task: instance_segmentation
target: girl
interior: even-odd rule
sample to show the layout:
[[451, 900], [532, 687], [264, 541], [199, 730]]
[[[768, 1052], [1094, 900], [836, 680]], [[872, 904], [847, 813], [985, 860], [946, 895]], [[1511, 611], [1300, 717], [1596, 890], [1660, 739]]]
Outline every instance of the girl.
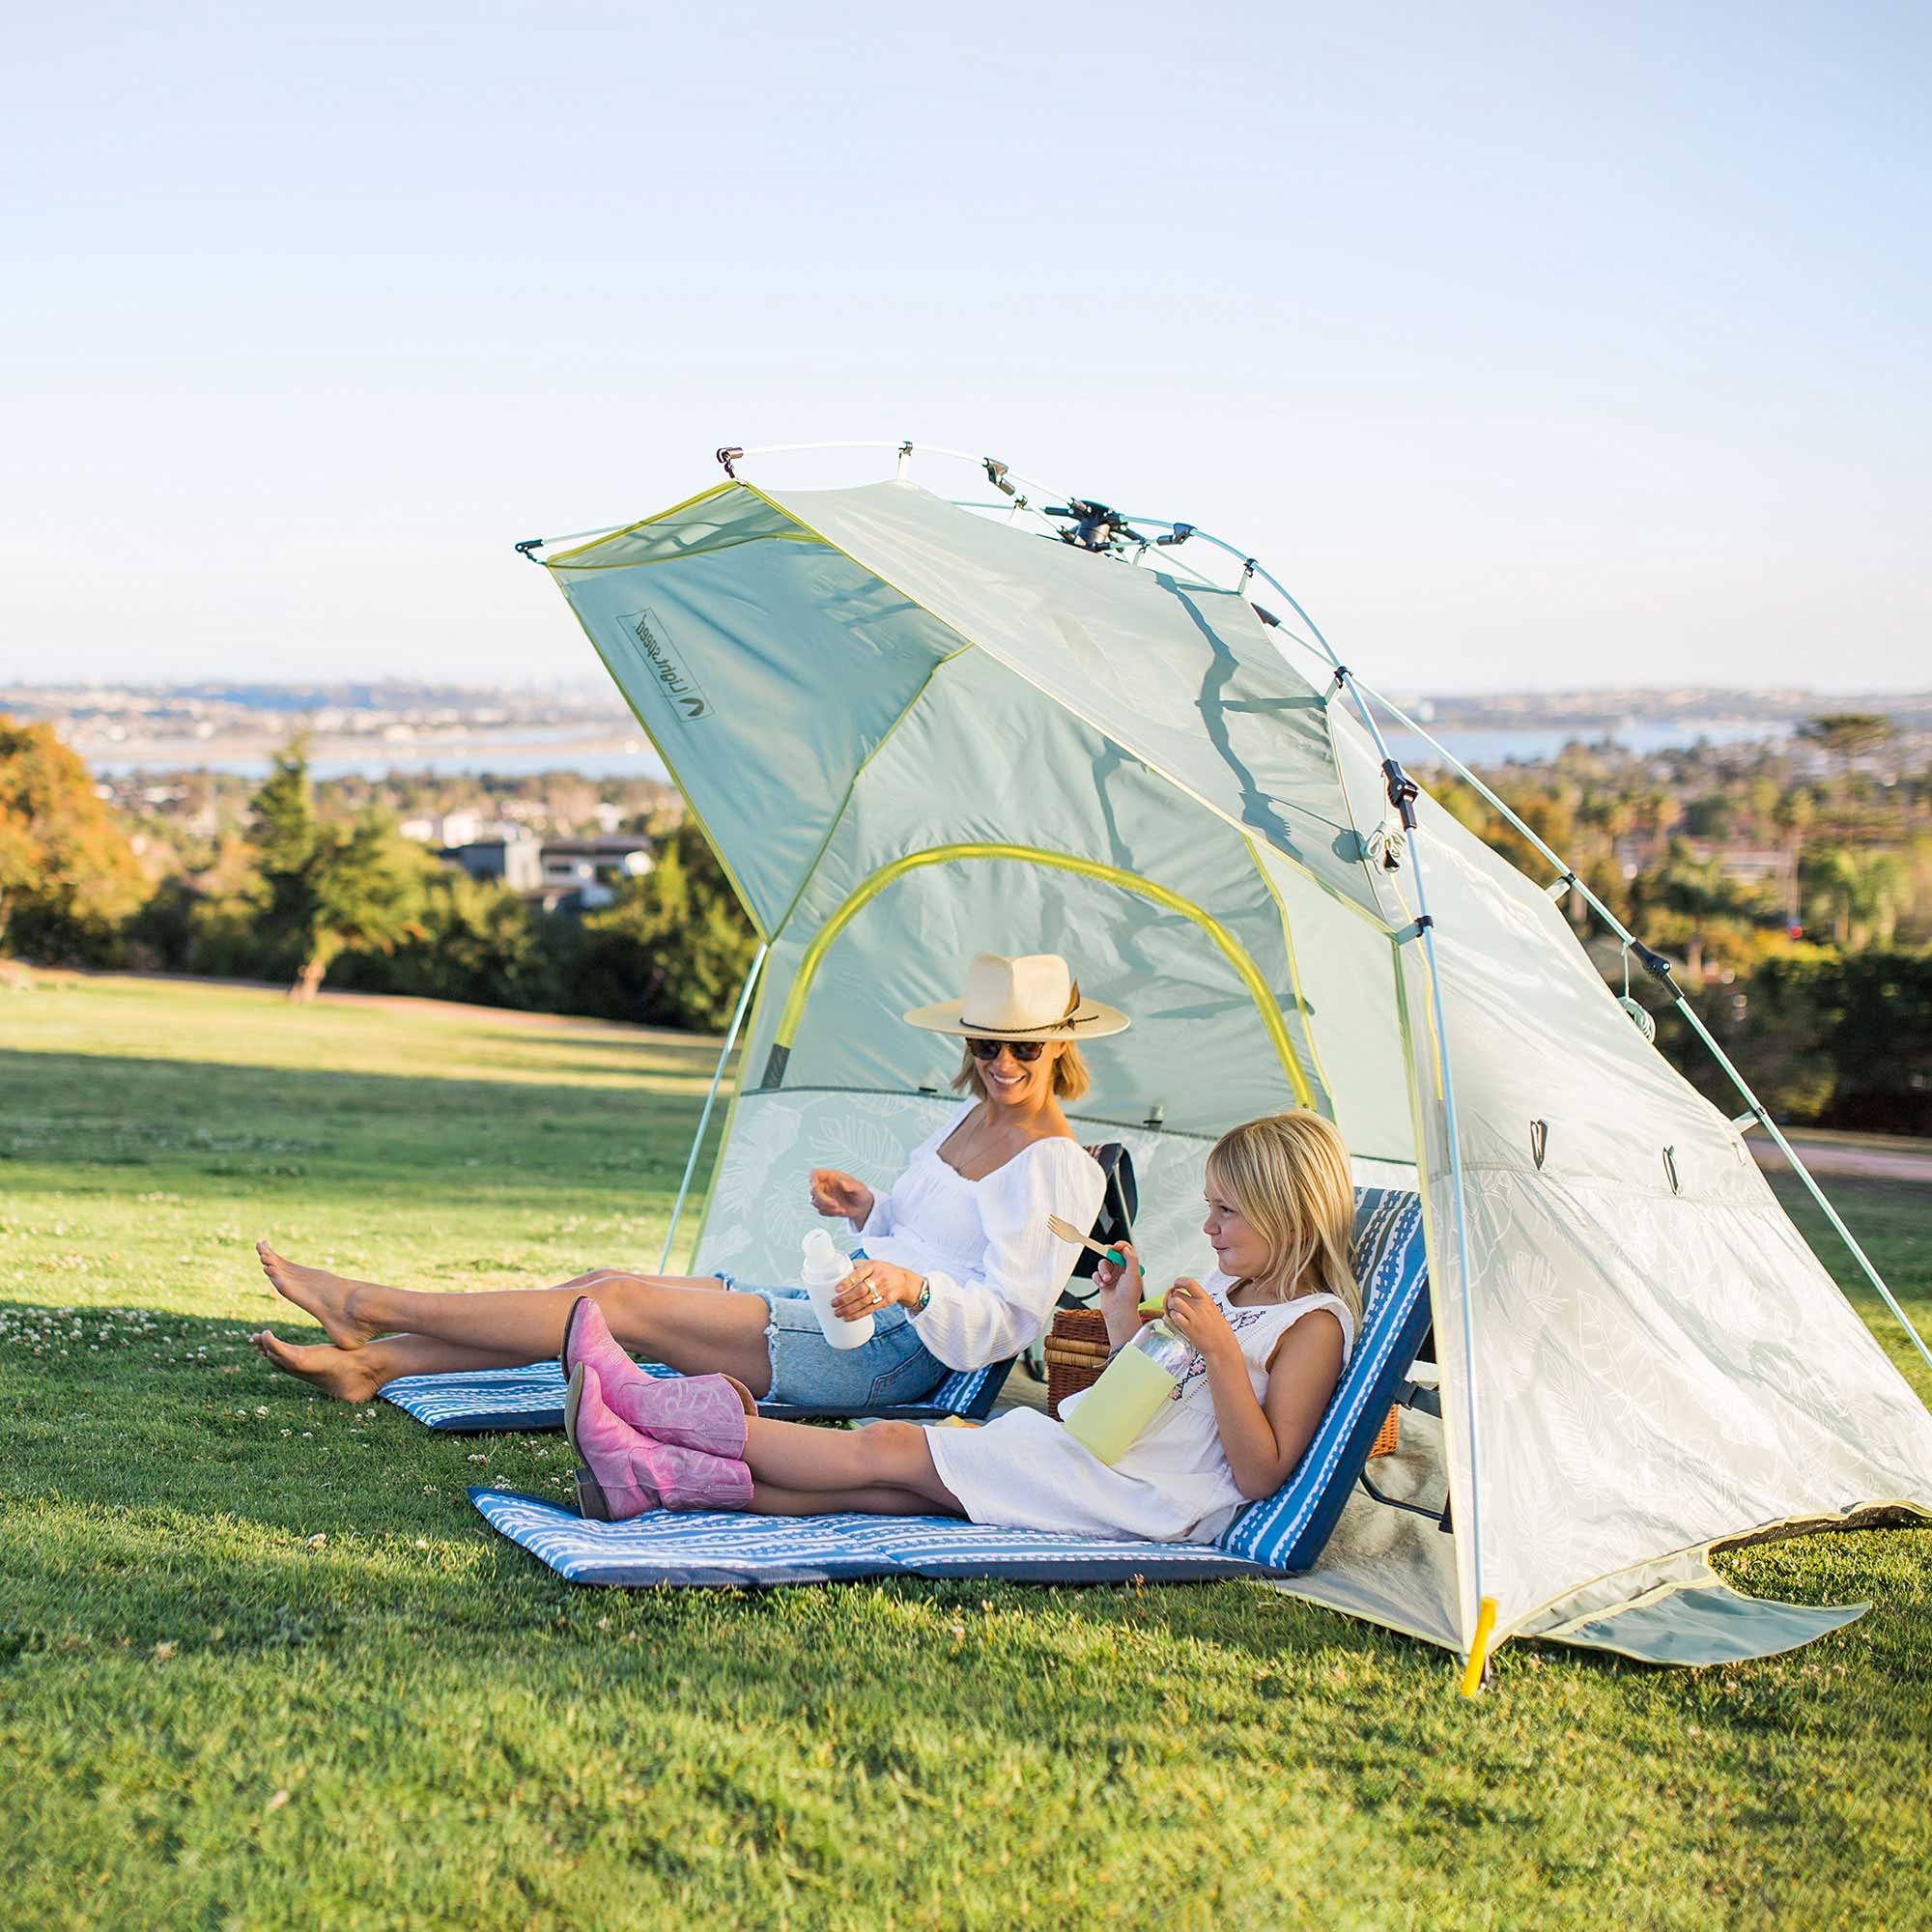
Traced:
[[[1169, 1541], [1212, 1542], [1243, 1504], [1276, 1491], [1302, 1457], [1350, 1354], [1362, 1302], [1348, 1261], [1354, 1201], [1347, 1151], [1334, 1126], [1314, 1113], [1294, 1112], [1250, 1122], [1224, 1134], [1207, 1160], [1205, 1230], [1219, 1264], [1204, 1282], [1180, 1278], [1166, 1297], [1167, 1319], [1195, 1350], [1173, 1397], [1115, 1465], [1103, 1465], [1060, 1424], [1034, 1410], [1012, 1410], [978, 1431], [881, 1422], [850, 1434], [760, 1419], [744, 1392], [723, 1376], [660, 1381], [640, 1373], [611, 1340], [589, 1300], [579, 1302], [564, 1339], [564, 1366], [572, 1380], [567, 1415], [584, 1515], [618, 1520], [651, 1508], [736, 1507], [775, 1516], [823, 1513], [950, 1514], [986, 1524]], [[1096, 1271], [1109, 1338], [1117, 1350], [1138, 1331], [1142, 1266], [1129, 1248], [1125, 1266]]]

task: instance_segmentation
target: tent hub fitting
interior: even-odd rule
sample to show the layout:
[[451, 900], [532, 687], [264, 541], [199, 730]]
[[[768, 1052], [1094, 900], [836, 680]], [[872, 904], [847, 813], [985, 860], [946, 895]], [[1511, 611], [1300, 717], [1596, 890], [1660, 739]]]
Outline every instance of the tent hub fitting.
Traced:
[[1094, 500], [1070, 497], [1065, 506], [1045, 505], [1045, 515], [1073, 522], [1075, 528], [1058, 532], [1063, 542], [1096, 553], [1111, 552], [1129, 542], [1145, 548], [1149, 541], [1130, 529], [1122, 513]]

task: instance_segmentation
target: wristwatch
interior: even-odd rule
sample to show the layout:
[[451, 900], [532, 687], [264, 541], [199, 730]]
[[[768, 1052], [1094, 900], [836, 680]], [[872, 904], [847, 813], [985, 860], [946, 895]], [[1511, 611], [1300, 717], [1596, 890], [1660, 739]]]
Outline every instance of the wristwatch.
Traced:
[[911, 1316], [916, 1316], [925, 1311], [930, 1302], [931, 1291], [929, 1279], [922, 1276], [919, 1294], [915, 1302], [911, 1304], [908, 1311]]

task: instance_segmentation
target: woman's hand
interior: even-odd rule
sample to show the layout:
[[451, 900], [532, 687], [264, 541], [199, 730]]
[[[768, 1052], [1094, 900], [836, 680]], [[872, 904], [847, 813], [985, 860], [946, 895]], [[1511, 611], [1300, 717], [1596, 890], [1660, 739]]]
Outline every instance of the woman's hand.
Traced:
[[1240, 1357], [1239, 1344], [1221, 1308], [1201, 1284], [1189, 1277], [1177, 1280], [1165, 1302], [1166, 1319], [1207, 1363]]
[[1117, 1349], [1134, 1337], [1141, 1325], [1139, 1305], [1144, 1290], [1144, 1275], [1138, 1255], [1130, 1243], [1121, 1242], [1114, 1245], [1124, 1258], [1123, 1266], [1103, 1259], [1096, 1264], [1093, 1278], [1099, 1292], [1098, 1299], [1111, 1346]]
[[873, 1191], [855, 1178], [838, 1170], [813, 1169], [810, 1178], [811, 1204], [818, 1213], [829, 1218], [846, 1217], [855, 1229], [861, 1229], [869, 1217], [876, 1202]]
[[883, 1260], [856, 1260], [851, 1272], [833, 1298], [832, 1310], [840, 1320], [855, 1321], [895, 1302], [909, 1306], [919, 1298], [924, 1278], [915, 1272]]

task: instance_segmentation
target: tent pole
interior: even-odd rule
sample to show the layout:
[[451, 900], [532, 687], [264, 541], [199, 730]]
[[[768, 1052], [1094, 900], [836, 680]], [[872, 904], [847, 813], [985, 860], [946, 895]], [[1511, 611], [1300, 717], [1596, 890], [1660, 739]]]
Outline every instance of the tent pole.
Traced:
[[[1472, 1695], [1481, 1676], [1489, 1625], [1493, 1623], [1494, 1605], [1484, 1586], [1478, 1446], [1479, 1433], [1473, 1309], [1474, 1290], [1465, 1192], [1451, 1059], [1433, 921], [1429, 911], [1418, 839], [1411, 838], [1410, 857], [1419, 933], [1428, 966], [1431, 1001], [1440, 1069], [1456, 1242], [1462, 1272], [1462, 1328], [1464, 1352], [1463, 1404], [1469, 1461], [1469, 1495], [1463, 1500], [1470, 1545], [1473, 1591], [1479, 1607], [1478, 1627], [1471, 1636], [1463, 1694]], [[1412, 786], [1404, 802], [1395, 799], [1395, 779], [1402, 774], [1366, 701], [1354, 691], [1352, 698], [1381, 755], [1391, 795], [1413, 833]], [[1352, 690], [1352, 679], [1312, 618], [1280, 582], [1251, 559], [1248, 564], [1280, 593], [1307, 625], [1335, 668], [1341, 684]]]
[[669, 1223], [660, 1264], [660, 1273], [668, 1270], [674, 1237], [724, 1071], [733, 1047], [769, 949], [767, 943], [760, 943], [745, 981], [724, 1039], [696, 1127]]
[[[1932, 1369], [1932, 1352], [1832, 1203], [1737, 1067], [1690, 1006], [1674, 980], [1660, 975], [1680, 1012], [1744, 1099], [1756, 1122], [1761, 1123], [1925, 1362]], [[1561, 873], [1568, 890], [1575, 890], [1619, 939], [1642, 952], [1642, 943], [1568, 865], [1506, 802], [1426, 729], [1374, 689], [1362, 687], [1363, 695], [1379, 704], [1404, 727], [1424, 740]]]

